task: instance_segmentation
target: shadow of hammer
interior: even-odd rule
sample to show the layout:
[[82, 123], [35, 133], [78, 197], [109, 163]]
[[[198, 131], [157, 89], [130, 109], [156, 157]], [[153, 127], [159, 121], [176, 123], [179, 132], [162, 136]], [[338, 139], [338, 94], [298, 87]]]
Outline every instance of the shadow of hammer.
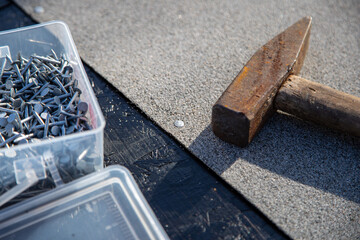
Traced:
[[297, 76], [302, 66], [308, 48], [312, 17], [304, 17], [268, 42], [255, 53], [214, 105], [212, 111], [212, 129], [216, 136], [227, 142], [243, 147], [248, 145], [271, 114], [278, 110], [288, 113], [303, 119], [307, 120], [358, 136], [360, 136], [360, 98], [344, 93], [321, 84], [310, 81]]

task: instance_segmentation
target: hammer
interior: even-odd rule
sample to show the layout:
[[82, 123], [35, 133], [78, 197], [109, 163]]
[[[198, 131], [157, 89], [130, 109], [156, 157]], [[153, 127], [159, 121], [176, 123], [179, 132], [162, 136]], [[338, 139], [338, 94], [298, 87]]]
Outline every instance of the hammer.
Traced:
[[360, 136], [360, 98], [336, 90], [324, 85], [307, 80], [297, 76], [302, 66], [308, 48], [312, 17], [304, 17], [268, 42], [254, 54], [212, 108], [212, 129], [216, 136], [227, 142], [243, 147], [248, 145], [272, 113], [279, 110], [301, 118], [307, 120], [358, 136]]

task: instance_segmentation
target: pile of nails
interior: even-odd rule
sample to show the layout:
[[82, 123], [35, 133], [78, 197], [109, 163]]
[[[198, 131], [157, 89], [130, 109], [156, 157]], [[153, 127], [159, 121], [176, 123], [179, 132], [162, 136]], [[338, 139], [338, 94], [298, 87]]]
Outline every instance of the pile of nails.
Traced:
[[52, 49], [48, 56], [38, 56], [34, 54], [27, 59], [18, 54], [17, 59], [13, 61], [9, 55], [0, 59], [0, 147], [10, 147], [16, 145], [70, 134], [90, 129], [89, 121], [85, 116], [88, 109], [88, 104], [80, 100], [81, 91], [78, 87], [78, 82], [73, 76], [73, 70], [65, 56], [58, 57]]

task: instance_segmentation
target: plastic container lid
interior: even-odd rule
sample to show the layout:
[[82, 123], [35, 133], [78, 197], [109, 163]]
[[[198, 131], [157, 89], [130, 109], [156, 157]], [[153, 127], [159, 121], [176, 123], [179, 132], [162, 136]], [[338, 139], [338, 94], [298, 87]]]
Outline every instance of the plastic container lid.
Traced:
[[49, 239], [55, 240], [60, 239], [109, 239], [169, 239], [143, 196], [131, 174], [126, 168], [118, 166], [112, 166], [86, 176], [67, 184], [62, 185], [52, 190], [0, 211], [0, 239], [32, 239], [36, 240]]

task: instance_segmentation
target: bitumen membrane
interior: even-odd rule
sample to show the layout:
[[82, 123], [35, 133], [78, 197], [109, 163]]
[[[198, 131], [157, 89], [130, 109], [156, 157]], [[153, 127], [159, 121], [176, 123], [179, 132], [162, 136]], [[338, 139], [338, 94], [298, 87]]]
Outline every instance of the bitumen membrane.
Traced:
[[[300, 76], [360, 97], [359, 61], [360, 51], [360, 4], [356, 1], [271, 1], [169, 1], [165, 2], [139, 1], [76, 1], [64, 0], [55, 2], [16, 0], [17, 4], [38, 21], [62, 20], [68, 24], [82, 59], [110, 82], [158, 124], [177, 139], [194, 154], [255, 205], [278, 226], [294, 239], [352, 239], [360, 236], [360, 139], [327, 129], [284, 114], [276, 114], [269, 120], [248, 148], [239, 148], [223, 142], [214, 136], [210, 127], [211, 107], [254, 53], [270, 39], [304, 16], [312, 16], [313, 22], [309, 48]], [[182, 120], [185, 127], [179, 128], [174, 125], [175, 120]], [[34, 10], [36, 6], [43, 6], [44, 12], [37, 14]]]

